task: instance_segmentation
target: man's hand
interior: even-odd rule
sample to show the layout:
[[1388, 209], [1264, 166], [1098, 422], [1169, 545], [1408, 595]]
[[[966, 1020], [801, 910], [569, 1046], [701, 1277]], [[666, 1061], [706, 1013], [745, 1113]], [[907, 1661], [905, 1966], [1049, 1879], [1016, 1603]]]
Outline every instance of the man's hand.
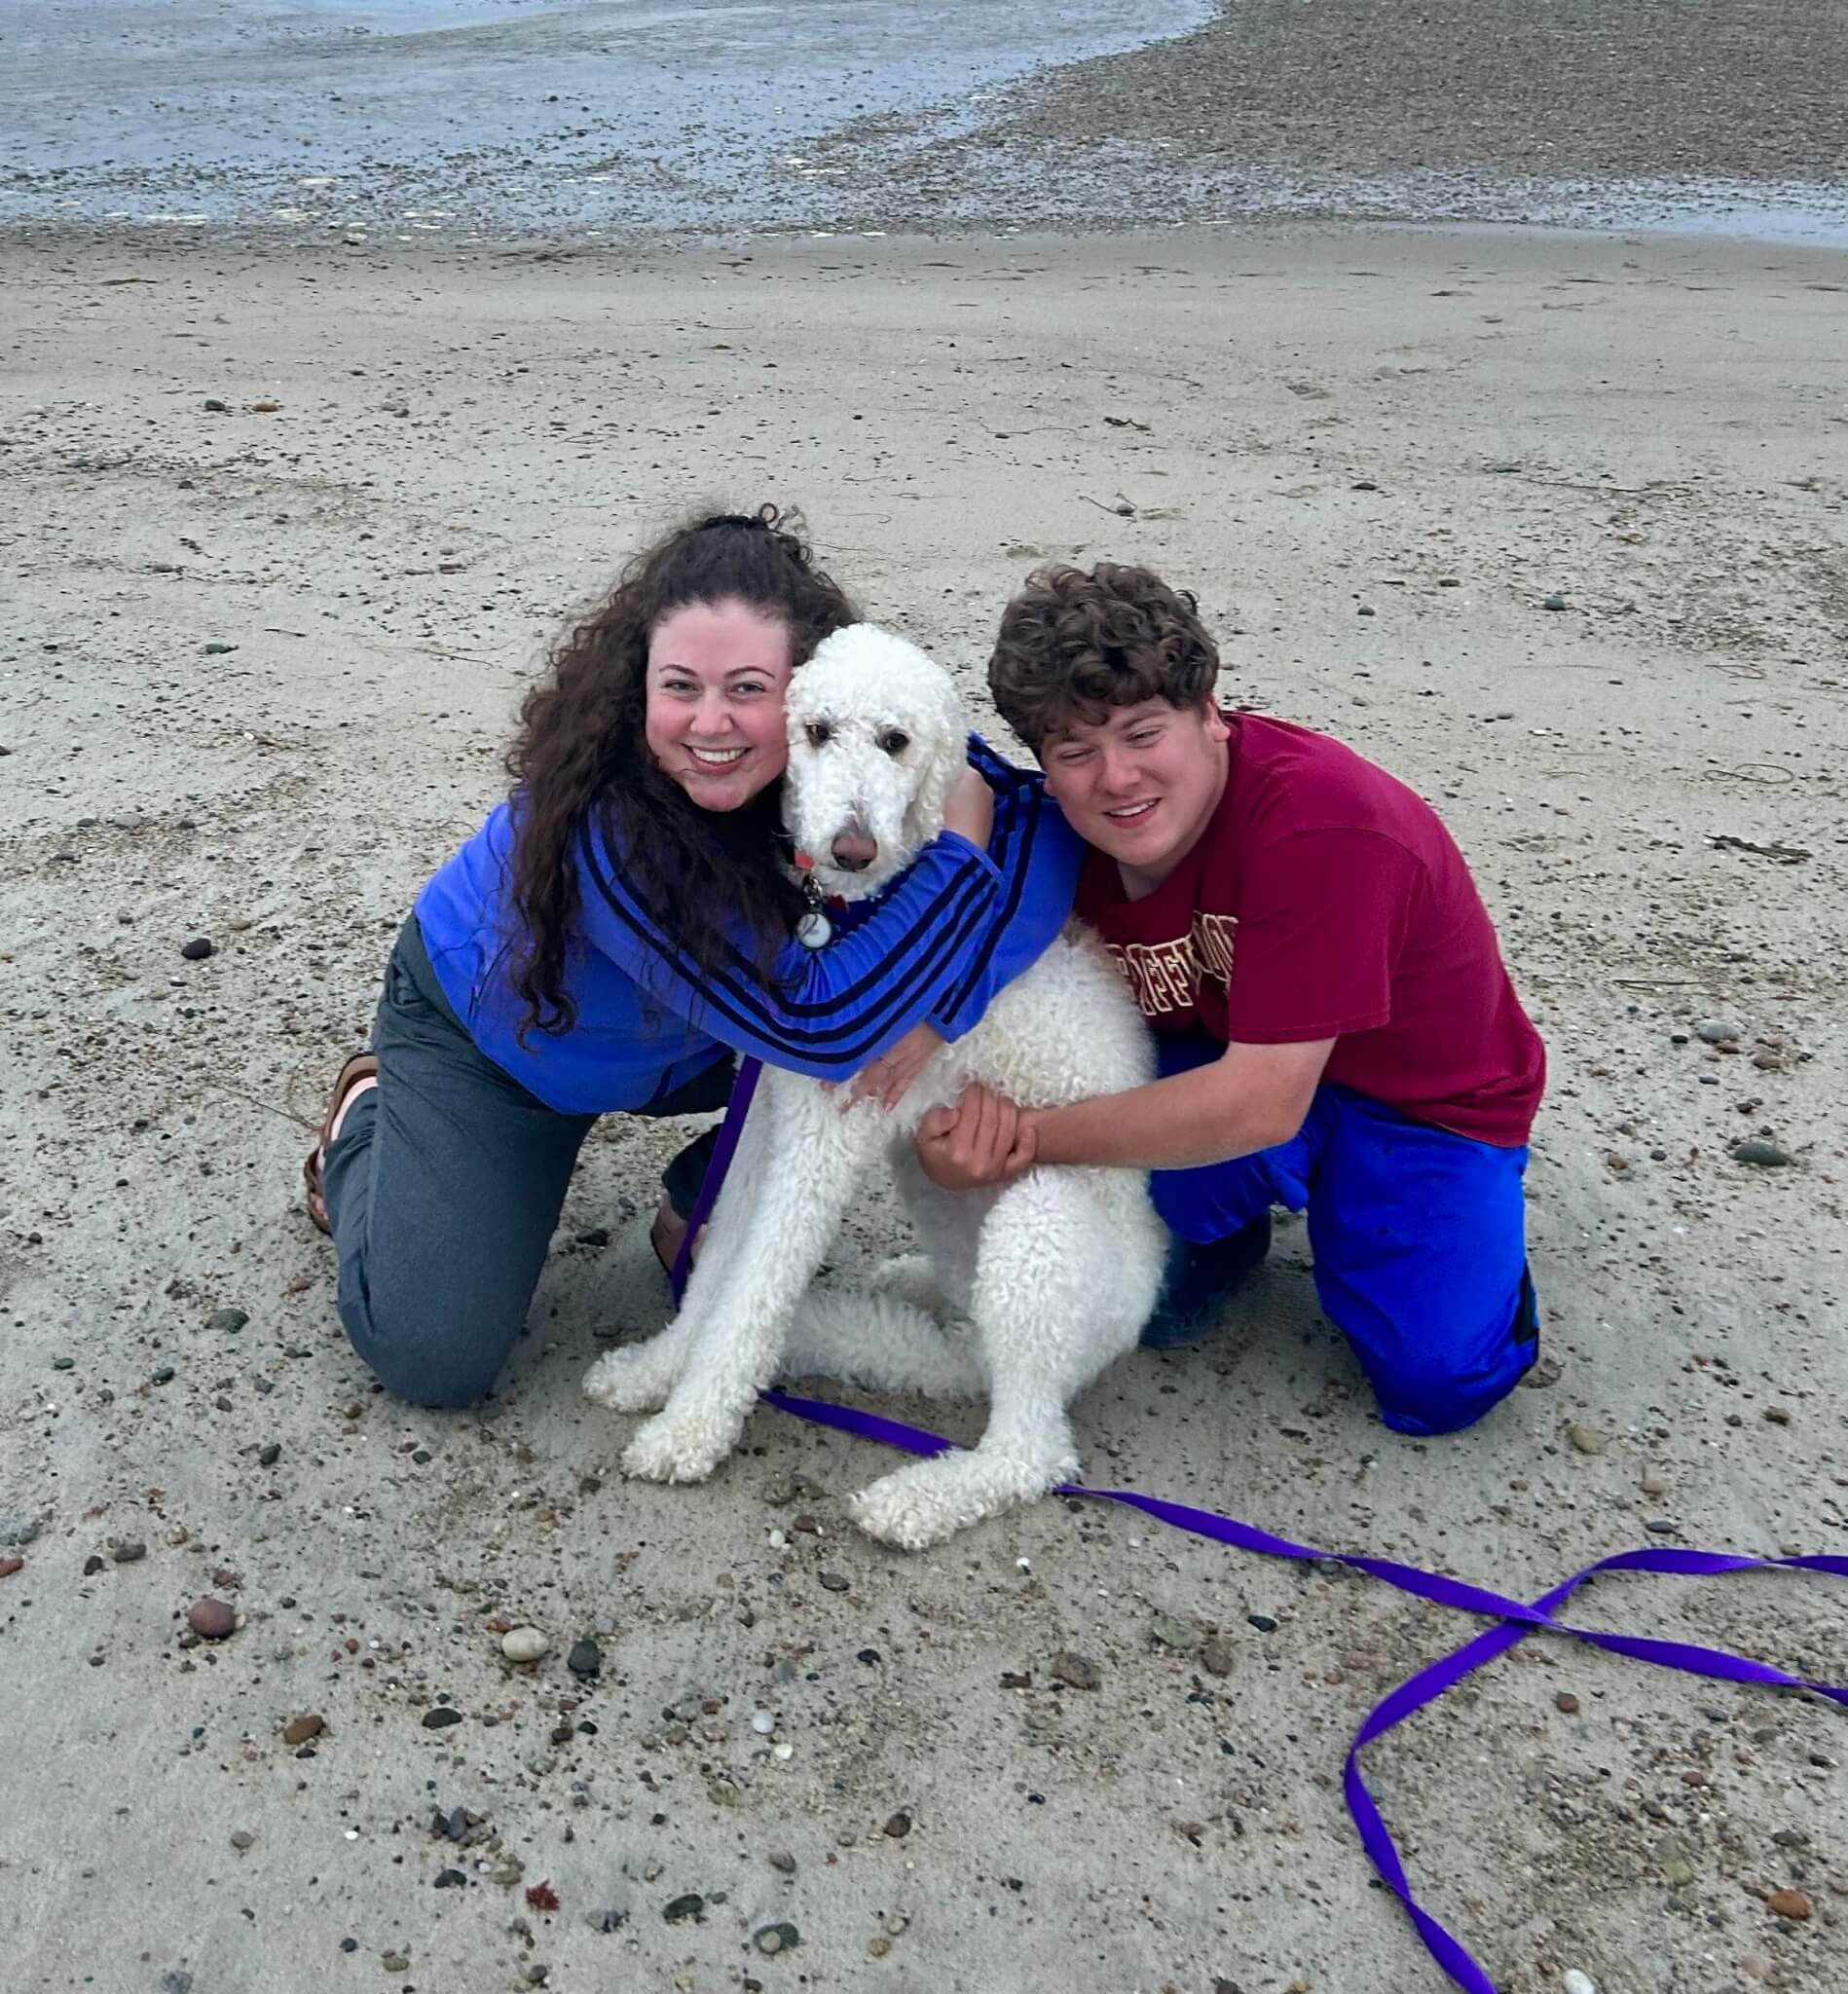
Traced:
[[884, 1110], [893, 1110], [932, 1057], [947, 1042], [929, 1023], [920, 1023], [879, 1057], [871, 1061], [855, 1076], [841, 1104], [842, 1111], [863, 1099], [875, 1098]]
[[1034, 1115], [978, 1083], [967, 1085], [955, 1107], [929, 1110], [920, 1124], [913, 1142], [921, 1168], [932, 1183], [947, 1192], [998, 1187], [1013, 1182], [1034, 1165], [1038, 1149]]

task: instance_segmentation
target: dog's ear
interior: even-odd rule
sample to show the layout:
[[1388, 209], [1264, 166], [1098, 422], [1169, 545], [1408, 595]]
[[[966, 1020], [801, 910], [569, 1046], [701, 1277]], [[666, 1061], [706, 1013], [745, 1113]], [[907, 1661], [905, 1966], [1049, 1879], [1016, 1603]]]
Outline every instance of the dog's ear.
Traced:
[[948, 797], [967, 765], [967, 736], [961, 703], [945, 675], [930, 705], [929, 757], [917, 791], [905, 816], [905, 833], [909, 849], [915, 853], [942, 831]]

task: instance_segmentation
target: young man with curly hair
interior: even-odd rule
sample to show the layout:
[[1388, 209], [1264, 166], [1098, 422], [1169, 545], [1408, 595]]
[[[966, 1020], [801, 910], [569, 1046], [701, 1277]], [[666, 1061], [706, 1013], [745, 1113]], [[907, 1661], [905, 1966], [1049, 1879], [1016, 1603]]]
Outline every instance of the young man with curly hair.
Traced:
[[1176, 1237], [1165, 1296], [1142, 1340], [1159, 1347], [1194, 1341], [1225, 1295], [1269, 1250], [1272, 1207], [1305, 1210], [1319, 1300], [1366, 1369], [1387, 1425], [1421, 1435], [1468, 1426], [1511, 1389], [1537, 1354], [1537, 1310], [1527, 1262], [1522, 1183], [1530, 1130], [1544, 1084], [1544, 1050], [1503, 968], [1496, 934], [1462, 857], [1435, 812], [1410, 790], [1333, 738], [1214, 702], [1219, 657], [1192, 598], [1138, 567], [1037, 572], [1005, 610], [988, 676], [997, 709], [1042, 761], [1048, 790], [1089, 844], [1076, 909], [1100, 934], [1159, 1037], [1162, 1078], [1130, 1091], [1036, 1114], [975, 1089], [926, 1121], [917, 1145], [925, 1172], [946, 1190], [1005, 1182], [1036, 1163], [1147, 1166], [1157, 1206]]

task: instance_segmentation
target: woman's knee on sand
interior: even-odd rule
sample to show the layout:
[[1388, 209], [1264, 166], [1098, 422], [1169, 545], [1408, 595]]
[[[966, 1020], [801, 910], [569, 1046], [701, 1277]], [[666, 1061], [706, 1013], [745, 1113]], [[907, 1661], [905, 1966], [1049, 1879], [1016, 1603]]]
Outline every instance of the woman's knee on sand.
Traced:
[[340, 1316], [353, 1349], [391, 1396], [412, 1405], [432, 1409], [461, 1409], [486, 1400], [523, 1328], [531, 1293], [483, 1298], [480, 1291], [415, 1281], [370, 1282], [351, 1261], [342, 1266], [338, 1302]]

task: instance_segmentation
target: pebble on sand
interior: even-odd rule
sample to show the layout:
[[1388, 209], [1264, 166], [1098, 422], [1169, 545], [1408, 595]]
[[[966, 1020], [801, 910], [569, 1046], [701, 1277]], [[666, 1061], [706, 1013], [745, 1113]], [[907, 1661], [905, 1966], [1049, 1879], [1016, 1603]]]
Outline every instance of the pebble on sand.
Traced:
[[1101, 1673], [1095, 1663], [1082, 1654], [1068, 1650], [1055, 1653], [1050, 1662], [1050, 1672], [1054, 1680], [1067, 1686], [1078, 1690], [1094, 1691], [1100, 1687]]
[[317, 1714], [301, 1714], [290, 1718], [283, 1724], [281, 1734], [285, 1743], [291, 1747], [298, 1747], [309, 1742], [322, 1733], [325, 1727], [324, 1718]]
[[210, 939], [201, 936], [192, 939], [183, 943], [179, 951], [183, 958], [190, 961], [200, 961], [210, 957], [214, 952], [214, 945]]
[[15, 1556], [0, 1558], [0, 1578], [10, 1577], [24, 1569], [25, 1560]]
[[520, 1664], [529, 1664], [538, 1661], [549, 1651], [550, 1643], [548, 1637], [538, 1629], [531, 1626], [521, 1626], [512, 1629], [502, 1636], [500, 1644], [503, 1655], [510, 1661]]
[[1783, 1888], [1772, 1892], [1766, 1898], [1767, 1908], [1777, 1915], [1794, 1921], [1804, 1921], [1810, 1918], [1812, 1910], [1810, 1901], [1801, 1891], [1792, 1888]]
[[1576, 1969], [1566, 1969], [1561, 1977], [1562, 1994], [1599, 1994], [1598, 1984], [1587, 1975]]
[[186, 1613], [187, 1624], [203, 1640], [220, 1641], [226, 1639], [236, 1630], [237, 1618], [235, 1610], [228, 1603], [211, 1596], [204, 1596], [195, 1601]]
[[1764, 1167], [1780, 1167], [1788, 1165], [1793, 1161], [1791, 1155], [1775, 1142], [1756, 1138], [1752, 1138], [1737, 1143], [1730, 1152], [1734, 1160], [1744, 1163]]

